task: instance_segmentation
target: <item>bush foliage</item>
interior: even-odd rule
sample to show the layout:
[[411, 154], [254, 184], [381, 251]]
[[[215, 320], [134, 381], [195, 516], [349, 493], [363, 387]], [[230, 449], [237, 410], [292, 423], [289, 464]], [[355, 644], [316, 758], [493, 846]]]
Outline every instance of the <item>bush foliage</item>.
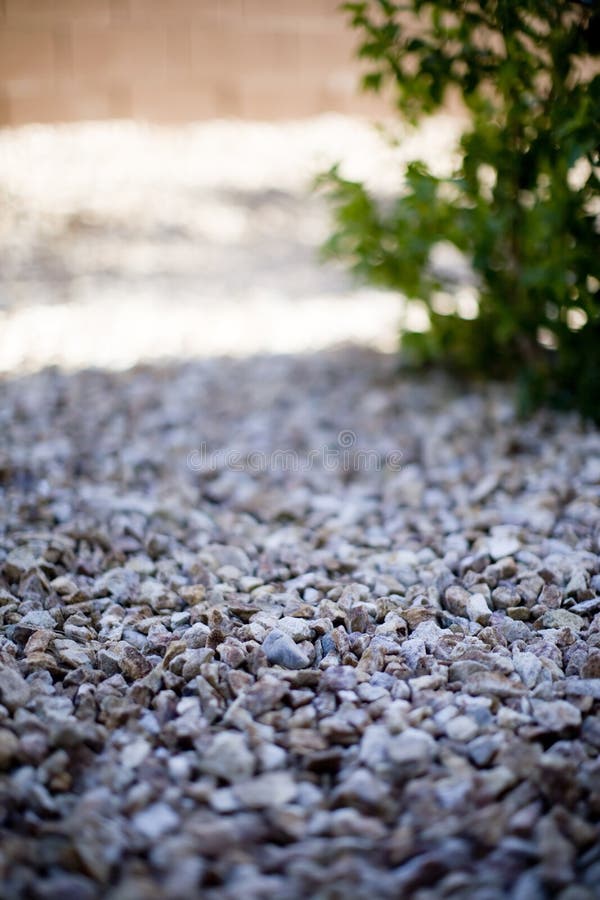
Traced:
[[[425, 302], [432, 327], [424, 333], [407, 332], [401, 337], [405, 357], [419, 363], [441, 362], [462, 373], [502, 378], [518, 376], [523, 407], [549, 401], [600, 420], [600, 246], [598, 223], [600, 208], [600, 76], [597, 72], [600, 46], [598, 12], [585, 3], [533, 0], [517, 3], [513, 0], [410, 2], [371, 1], [347, 3], [343, 7], [360, 35], [360, 56], [368, 62], [363, 87], [376, 91], [390, 84], [400, 113], [413, 124], [442, 107], [450, 89], [459, 92], [470, 118], [460, 141], [461, 164], [448, 179], [437, 177], [420, 161], [409, 166], [393, 204], [381, 204], [361, 184], [343, 178], [336, 166], [322, 177], [335, 211], [335, 231], [326, 245], [325, 252], [348, 261], [356, 274]], [[432, 249], [441, 242], [449, 242], [468, 258], [478, 294], [475, 315], [465, 319], [455, 307], [460, 283], [432, 263]]]

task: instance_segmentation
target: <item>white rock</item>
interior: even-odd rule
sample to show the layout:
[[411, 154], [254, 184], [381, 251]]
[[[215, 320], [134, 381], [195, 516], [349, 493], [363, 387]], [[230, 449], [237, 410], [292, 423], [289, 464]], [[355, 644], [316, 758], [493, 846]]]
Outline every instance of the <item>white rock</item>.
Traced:
[[480, 593], [475, 593], [470, 595], [467, 601], [467, 615], [470, 620], [482, 624], [486, 624], [489, 620], [491, 615], [491, 611], [488, 606], [484, 596]]
[[479, 730], [477, 725], [473, 719], [466, 715], [458, 715], [446, 723], [446, 734], [452, 740], [467, 742], [473, 739], [477, 735]]
[[513, 661], [515, 670], [525, 685], [531, 690], [537, 684], [542, 670], [542, 664], [540, 659], [534, 654], [527, 651], [523, 653], [516, 648], [513, 657]]
[[508, 535], [497, 535], [489, 538], [487, 542], [487, 549], [492, 559], [496, 561], [502, 558], [513, 555], [519, 551], [521, 547], [519, 540], [512, 536]]
[[147, 757], [151, 750], [151, 744], [143, 738], [139, 738], [126, 745], [121, 752], [121, 762], [127, 768], [133, 769], [138, 767]]
[[436, 743], [434, 738], [428, 733], [415, 728], [408, 728], [391, 739], [388, 744], [388, 755], [392, 761], [399, 764], [416, 763], [431, 759], [436, 755]]
[[581, 722], [581, 711], [575, 706], [565, 700], [547, 701], [534, 699], [532, 701], [532, 709], [534, 718], [537, 723], [550, 731], [561, 731], [565, 728], [578, 726]]
[[174, 830], [179, 825], [179, 818], [170, 806], [163, 802], [158, 802], [135, 814], [132, 821], [134, 826], [138, 832], [151, 841], [153, 841]]
[[269, 772], [246, 781], [236, 784], [233, 788], [233, 793], [244, 806], [255, 809], [284, 805], [290, 802], [295, 798], [298, 788], [292, 776], [287, 772]]
[[277, 628], [283, 631], [295, 641], [310, 640], [312, 631], [311, 623], [305, 619], [291, 616], [286, 616], [277, 621]]
[[239, 732], [233, 731], [225, 731], [216, 735], [211, 745], [199, 761], [199, 767], [203, 772], [225, 780], [229, 782], [235, 782], [249, 778], [253, 774], [255, 763], [254, 756], [248, 748], [245, 736]]

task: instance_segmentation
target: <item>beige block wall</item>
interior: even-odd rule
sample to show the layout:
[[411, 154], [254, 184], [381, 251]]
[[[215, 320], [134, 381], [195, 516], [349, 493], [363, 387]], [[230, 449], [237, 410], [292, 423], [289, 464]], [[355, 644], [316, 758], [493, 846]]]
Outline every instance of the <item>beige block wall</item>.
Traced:
[[0, 125], [128, 117], [160, 122], [195, 120], [217, 116], [240, 116], [246, 118], [295, 118], [331, 110], [360, 113], [382, 112], [383, 102], [358, 93], [359, 66], [353, 54], [357, 40], [339, 9], [339, 0], [0, 0]]

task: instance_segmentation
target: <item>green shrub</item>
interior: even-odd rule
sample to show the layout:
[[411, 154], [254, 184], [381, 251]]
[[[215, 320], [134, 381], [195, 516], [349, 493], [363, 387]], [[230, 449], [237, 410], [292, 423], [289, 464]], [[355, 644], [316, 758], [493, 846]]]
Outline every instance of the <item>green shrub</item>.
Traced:
[[[444, 105], [449, 89], [458, 90], [470, 118], [460, 141], [461, 164], [450, 178], [435, 177], [421, 161], [410, 165], [393, 204], [381, 204], [361, 184], [344, 179], [336, 166], [321, 178], [335, 210], [335, 232], [325, 246], [325, 253], [347, 260], [357, 275], [425, 302], [432, 325], [427, 332], [403, 334], [404, 357], [419, 363], [442, 362], [458, 372], [500, 378], [518, 376], [523, 408], [548, 401], [600, 420], [600, 242], [598, 234], [600, 170], [600, 77], [597, 73], [600, 46], [598, 13], [586, 4], [551, 0], [490, 0], [477, 4], [468, 0], [394, 3], [383, 0], [343, 4], [360, 36], [360, 55], [369, 64], [363, 87], [376, 91], [390, 84], [400, 113], [413, 125]], [[432, 249], [440, 242], [450, 242], [468, 258], [477, 288], [475, 316], [466, 319], [453, 309], [460, 284], [432, 266]]]

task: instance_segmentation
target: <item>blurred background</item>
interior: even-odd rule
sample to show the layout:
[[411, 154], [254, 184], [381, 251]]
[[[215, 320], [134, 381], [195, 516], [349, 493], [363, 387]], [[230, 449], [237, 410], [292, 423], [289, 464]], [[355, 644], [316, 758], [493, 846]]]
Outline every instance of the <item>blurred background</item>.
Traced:
[[[374, 127], [391, 109], [385, 100], [359, 94], [360, 66], [354, 55], [356, 40], [335, 0], [73, 0], [0, 0], [0, 370], [34, 369], [44, 365], [122, 367], [148, 359], [202, 355], [303, 351], [355, 340], [388, 350], [396, 348], [400, 300], [397, 296], [353, 284], [341, 267], [319, 265], [318, 248], [331, 226], [323, 200], [310, 189], [315, 174], [339, 160], [345, 175], [364, 180], [382, 195], [396, 193], [405, 161], [420, 156], [437, 170], [447, 170], [458, 125], [451, 111], [411, 134]], [[416, 305], [409, 311], [417, 325], [421, 312]]]

